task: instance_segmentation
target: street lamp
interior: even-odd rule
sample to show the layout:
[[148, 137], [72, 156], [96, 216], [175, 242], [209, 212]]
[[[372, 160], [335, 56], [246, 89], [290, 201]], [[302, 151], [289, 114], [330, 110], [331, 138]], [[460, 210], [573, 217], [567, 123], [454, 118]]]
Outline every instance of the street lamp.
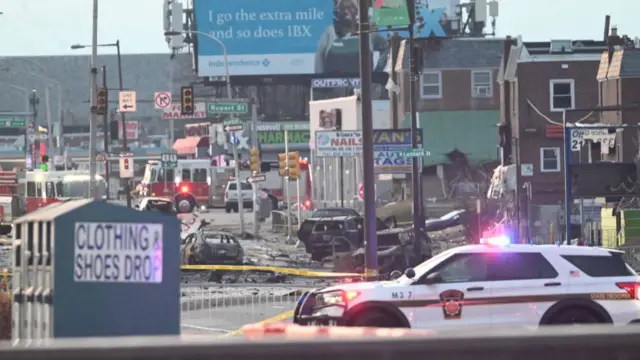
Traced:
[[218, 43], [221, 47], [223, 51], [224, 63], [226, 80], [227, 88], [227, 94], [228, 98], [232, 98], [230, 76], [228, 58], [228, 53], [226, 47], [222, 41], [218, 38], [210, 34], [204, 32], [193, 30], [189, 30], [185, 31], [167, 31], [163, 34], [166, 36], [174, 36], [186, 34], [195, 34], [204, 36]]
[[[117, 52], [117, 62], [119, 82], [119, 90], [123, 92], [123, 78], [121, 56], [121, 52], [119, 39], [115, 43], [99, 44], [96, 46], [101, 47], [115, 47]], [[126, 118], [124, 112], [120, 112], [122, 126], [123, 132], [122, 136], [123, 140], [123, 147], [128, 151], [128, 147], [126, 133]], [[70, 47], [73, 50], [83, 49], [85, 48], [89, 48], [92, 46], [88, 45], [75, 44]], [[106, 135], [106, 128], [105, 133]]]

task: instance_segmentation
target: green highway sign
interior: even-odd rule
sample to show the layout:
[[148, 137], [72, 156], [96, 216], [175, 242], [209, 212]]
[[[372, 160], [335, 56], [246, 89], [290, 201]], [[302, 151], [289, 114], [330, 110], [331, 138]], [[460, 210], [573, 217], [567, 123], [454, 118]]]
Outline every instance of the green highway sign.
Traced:
[[399, 156], [404, 157], [417, 157], [430, 156], [430, 152], [426, 150], [418, 148], [419, 149], [408, 149], [399, 151]]
[[26, 117], [24, 116], [0, 116], [0, 128], [22, 128], [26, 126]]
[[177, 168], [178, 158], [177, 159], [177, 154], [173, 153], [162, 153], [161, 156], [161, 164], [162, 168], [167, 169]]
[[245, 114], [249, 112], [249, 108], [248, 104], [244, 103], [226, 102], [217, 102], [215, 103], [207, 103], [206, 111], [208, 115], [222, 114]]

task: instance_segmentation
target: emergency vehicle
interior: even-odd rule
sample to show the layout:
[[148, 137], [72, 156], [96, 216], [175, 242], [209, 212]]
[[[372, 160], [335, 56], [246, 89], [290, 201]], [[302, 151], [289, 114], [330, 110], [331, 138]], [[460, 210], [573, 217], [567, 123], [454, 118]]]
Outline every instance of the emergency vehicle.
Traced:
[[[90, 198], [89, 181], [90, 179], [89, 172], [85, 171], [72, 170], [66, 171], [43, 171], [37, 170], [26, 172], [24, 177], [25, 195], [25, 207], [26, 213], [33, 211], [50, 204], [68, 199], [81, 198]], [[96, 185], [101, 197], [104, 193], [106, 188], [106, 183], [103, 177], [96, 175]]]
[[6, 222], [10, 223], [14, 217], [20, 216], [22, 213], [19, 208], [20, 189], [19, 184], [19, 173], [15, 171], [0, 171], [0, 223]]
[[152, 160], [147, 163], [142, 181], [139, 186], [138, 192], [141, 197], [163, 197], [173, 199], [177, 212], [192, 212], [197, 206], [224, 207], [224, 195], [227, 184], [233, 176], [233, 167], [215, 167], [211, 165], [210, 160], [204, 159], [178, 159], [176, 168], [170, 169], [163, 169], [160, 161]]
[[640, 323], [639, 277], [624, 261], [622, 252], [610, 249], [578, 246], [510, 244], [508, 237], [484, 239], [482, 244], [469, 245], [451, 249], [441, 253], [414, 268], [407, 269], [404, 275], [392, 281], [367, 282], [343, 284], [309, 292], [302, 297], [294, 312], [294, 322], [301, 325], [327, 325], [442, 329], [480, 327], [536, 327], [542, 325], [595, 323], [621, 325]]

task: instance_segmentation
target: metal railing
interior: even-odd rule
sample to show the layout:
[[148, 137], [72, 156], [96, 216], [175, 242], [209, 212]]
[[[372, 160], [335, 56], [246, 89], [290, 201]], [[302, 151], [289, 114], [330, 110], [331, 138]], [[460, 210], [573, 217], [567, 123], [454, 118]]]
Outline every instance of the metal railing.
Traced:
[[195, 334], [206, 333], [219, 335], [232, 332], [249, 323], [268, 321], [284, 321], [290, 317], [295, 306], [302, 293], [311, 288], [298, 287], [285, 284], [216, 284], [203, 283], [199, 284], [181, 284], [181, 314], [183, 334]]
[[401, 336], [397, 336], [398, 331], [368, 332], [344, 330], [328, 332], [323, 336], [303, 335], [266, 336], [248, 341], [233, 339], [213, 340], [208, 336], [179, 337], [118, 338], [88, 339], [64, 339], [39, 342], [10, 343], [0, 346], [0, 357], [4, 360], [78, 360], [82, 359], [103, 360], [123, 359], [136, 360], [154, 359], [159, 360], [216, 358], [221, 359], [248, 360], [262, 359], [267, 360], [297, 359], [303, 357], [307, 360], [351, 360], [356, 357], [371, 360], [401, 359], [406, 360], [424, 360], [427, 353], [429, 358], [456, 360], [484, 360], [507, 359], [532, 360], [546, 359], [617, 360], [637, 359], [640, 352], [640, 328], [634, 326], [622, 327], [600, 326], [581, 326], [577, 327], [552, 327], [536, 330], [506, 328], [502, 330], [473, 331], [461, 329], [451, 332], [436, 333], [403, 331]]

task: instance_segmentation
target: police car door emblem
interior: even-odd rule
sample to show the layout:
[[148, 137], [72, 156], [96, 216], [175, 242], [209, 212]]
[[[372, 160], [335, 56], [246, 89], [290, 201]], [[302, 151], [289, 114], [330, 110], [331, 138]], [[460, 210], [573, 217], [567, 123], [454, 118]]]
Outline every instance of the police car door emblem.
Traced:
[[460, 319], [462, 311], [462, 302], [464, 298], [464, 293], [458, 290], [453, 289], [451, 290], [447, 290], [439, 294], [440, 297], [443, 313], [445, 319]]

